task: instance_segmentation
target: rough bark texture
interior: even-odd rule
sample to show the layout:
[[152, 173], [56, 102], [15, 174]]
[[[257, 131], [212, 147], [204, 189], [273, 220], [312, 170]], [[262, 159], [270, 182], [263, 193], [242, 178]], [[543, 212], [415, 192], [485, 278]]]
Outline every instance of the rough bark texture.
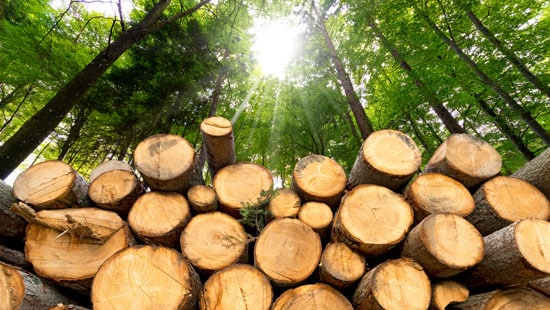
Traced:
[[480, 309], [487, 310], [508, 309], [513, 310], [536, 309], [550, 309], [550, 298], [532, 289], [516, 287], [483, 293], [470, 296], [465, 302], [458, 303], [450, 306], [449, 309], [462, 310]]
[[190, 188], [187, 194], [188, 203], [189, 203], [193, 211], [200, 213], [215, 211], [218, 209], [218, 202], [216, 193], [212, 187], [206, 185], [198, 184], [200, 185], [195, 185]]
[[203, 144], [205, 148], [206, 158], [212, 179], [220, 169], [228, 165], [236, 163], [236, 157], [232, 125], [230, 121], [222, 117], [217, 116], [213, 116], [203, 120], [200, 127], [202, 135]]
[[521, 179], [530, 183], [537, 187], [540, 191], [544, 193], [549, 200], [550, 198], [550, 148], [548, 148], [535, 158], [527, 163], [521, 168], [510, 176]]
[[328, 309], [350, 310], [354, 309], [352, 305], [343, 294], [328, 285], [321, 283], [304, 285], [291, 289], [287, 290], [281, 294], [273, 304], [271, 310], [309, 310]]
[[32, 270], [32, 266], [25, 259], [25, 255], [23, 252], [13, 249], [0, 245], [0, 262], [4, 262], [11, 266], [18, 267], [27, 270]]
[[269, 215], [270, 219], [280, 218], [287, 217], [297, 217], [301, 206], [300, 198], [296, 192], [290, 189], [283, 188], [276, 191], [275, 196], [270, 200], [267, 208], [270, 214]]
[[432, 297], [429, 309], [432, 310], [445, 310], [448, 305], [460, 302], [463, 302], [467, 300], [469, 296], [469, 290], [463, 285], [458, 282], [446, 280], [433, 285], [432, 288]]
[[25, 234], [26, 222], [22, 218], [17, 216], [16, 214], [9, 210], [10, 206], [17, 201], [16, 197], [13, 195], [12, 188], [10, 185], [1, 180], [0, 181], [0, 243], [3, 243], [9, 239], [17, 239], [22, 240]]
[[366, 260], [363, 256], [349, 248], [346, 244], [339, 242], [334, 242], [326, 245], [325, 249], [323, 250], [319, 267], [319, 278], [321, 282], [327, 283], [340, 290], [345, 289], [360, 279], [367, 270], [367, 265]]
[[527, 287], [533, 288], [534, 289], [550, 297], [550, 275], [546, 276], [546, 277], [531, 281], [527, 283]]

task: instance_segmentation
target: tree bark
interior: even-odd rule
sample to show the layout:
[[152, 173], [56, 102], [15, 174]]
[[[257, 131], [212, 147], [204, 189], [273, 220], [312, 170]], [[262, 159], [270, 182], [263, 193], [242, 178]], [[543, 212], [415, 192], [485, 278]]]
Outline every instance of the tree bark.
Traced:
[[548, 148], [540, 154], [534, 159], [530, 161], [510, 176], [521, 179], [530, 183], [537, 187], [540, 191], [544, 193], [546, 197], [550, 200], [550, 148]]
[[550, 308], [550, 298], [532, 289], [519, 287], [512, 288], [507, 288], [495, 291], [473, 295], [463, 302], [451, 305], [449, 309], [459, 310], [482, 309], [486, 310], [509, 309], [543, 309]]
[[17, 239], [22, 240], [25, 234], [26, 222], [22, 218], [17, 216], [16, 214], [9, 210], [10, 206], [17, 201], [16, 197], [13, 195], [12, 188], [10, 185], [1, 180], [0, 181], [0, 239], [1, 239], [0, 243], [3, 243], [9, 239]]
[[319, 266], [319, 280], [322, 282], [327, 283], [340, 290], [344, 290], [345, 288], [349, 287], [359, 280], [367, 270], [367, 264], [365, 257], [354, 251], [344, 243], [338, 242], [330, 242], [323, 250]]
[[352, 310], [353, 306], [345, 296], [335, 289], [323, 283], [322, 283], [304, 285], [291, 289], [285, 291], [277, 298], [273, 304], [272, 310], [314, 310], [322, 308], [326, 308], [344, 310]]
[[432, 297], [429, 309], [432, 310], [446, 310], [449, 305], [457, 303], [466, 301], [469, 296], [469, 290], [463, 285], [458, 282], [454, 281], [447, 280], [434, 284], [432, 287]]
[[213, 179], [218, 171], [225, 166], [236, 163], [236, 158], [233, 134], [233, 128], [230, 121], [222, 117], [213, 116], [203, 120], [200, 127], [202, 135], [202, 140], [211, 177]]

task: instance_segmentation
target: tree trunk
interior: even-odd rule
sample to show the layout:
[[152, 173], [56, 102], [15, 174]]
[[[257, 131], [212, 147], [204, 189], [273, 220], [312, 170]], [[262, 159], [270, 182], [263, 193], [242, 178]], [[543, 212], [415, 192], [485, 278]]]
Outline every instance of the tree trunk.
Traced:
[[32, 266], [25, 259], [25, 255], [23, 252], [0, 245], [0, 262], [3, 262], [12, 266], [21, 268], [27, 270], [32, 270]]
[[525, 181], [510, 177], [502, 176], [498, 176], [484, 183], [473, 195], [476, 206], [473, 212], [466, 217], [478, 230], [484, 237], [512, 223], [522, 219], [531, 218], [538, 218], [546, 220], [550, 219], [550, 201], [537, 188]]
[[458, 282], [454, 281], [446, 280], [433, 285], [432, 288], [432, 297], [429, 310], [443, 310], [448, 309], [447, 307], [452, 304], [466, 301], [469, 296], [469, 290], [463, 285]]
[[310, 201], [303, 204], [300, 209], [298, 214], [298, 218], [303, 222], [311, 227], [314, 231], [318, 233], [322, 240], [326, 240], [330, 233], [330, 225], [333, 219], [333, 212], [331, 208], [327, 204], [320, 202]]
[[270, 200], [267, 208], [269, 212], [269, 220], [286, 217], [297, 217], [300, 210], [301, 204], [300, 198], [296, 192], [290, 189], [285, 188], [281, 188], [276, 191], [273, 198]]
[[218, 171], [225, 166], [236, 163], [236, 158], [233, 134], [233, 128], [230, 121], [222, 117], [213, 116], [203, 120], [200, 127], [201, 129], [203, 143], [207, 161], [211, 177], [213, 179]]
[[95, 310], [112, 309], [115, 304], [118, 309], [174, 309], [191, 310], [196, 309], [201, 288], [201, 282], [199, 276], [179, 252], [169, 248], [150, 246], [131, 247], [119, 252], [101, 266], [93, 282], [91, 298]]
[[74, 121], [71, 125], [67, 138], [62, 144], [61, 151], [57, 158], [58, 160], [63, 161], [69, 150], [80, 137], [81, 130], [86, 122], [91, 111], [90, 103], [85, 101], [80, 108], [76, 111], [76, 115]]
[[427, 309], [430, 303], [431, 293], [431, 284], [429, 279], [419, 264], [410, 259], [402, 258], [401, 259], [389, 260], [378, 265], [363, 276], [352, 298], [355, 310], [386, 309]]
[[421, 162], [421, 154], [414, 141], [407, 135], [395, 130], [381, 130], [375, 132], [368, 137], [364, 142], [349, 174], [349, 186], [352, 188], [360, 184], [374, 184], [384, 186], [395, 191], [399, 191], [419, 169]]
[[367, 270], [367, 264], [365, 257], [354, 251], [344, 243], [338, 242], [334, 242], [327, 244], [322, 253], [322, 254], [319, 266], [319, 277], [320, 281], [329, 284], [337, 289], [342, 290], [349, 287], [360, 279]]
[[335, 289], [323, 283], [318, 283], [316, 284], [312, 284], [304, 285], [291, 289], [285, 291], [277, 298], [273, 304], [272, 310], [308, 310], [327, 309], [352, 310], [353, 306], [345, 296]]
[[495, 291], [473, 295], [469, 297], [466, 301], [456, 304], [450, 306], [449, 309], [459, 310], [482, 309], [486, 310], [509, 309], [545, 309], [550, 308], [550, 298], [532, 289], [519, 287], [512, 288], [507, 288]]
[[16, 197], [13, 195], [12, 188], [10, 185], [1, 180], [0, 181], [0, 243], [4, 243], [5, 241], [13, 239], [17, 239], [22, 240], [25, 234], [26, 222], [21, 218], [16, 215], [16, 214], [9, 210], [10, 206], [17, 201]]
[[530, 183], [537, 187], [540, 191], [544, 193], [547, 198], [550, 199], [550, 148], [548, 148], [534, 159], [525, 164], [525, 165], [510, 176], [521, 179]]
[[198, 184], [200, 185], [195, 185], [190, 188], [187, 194], [187, 198], [190, 205], [193, 211], [197, 213], [202, 213], [214, 211], [218, 210], [218, 202], [216, 193], [212, 187], [206, 185], [202, 185]]
[[200, 296], [200, 310], [247, 309], [269, 310], [272, 304], [273, 292], [271, 284], [268, 279], [262, 272], [250, 265], [242, 264], [235, 264], [219, 271], [209, 277], [205, 284]]
[[346, 243], [351, 248], [360, 252], [364, 255], [370, 256], [385, 253], [395, 246], [405, 238], [406, 234], [413, 223], [413, 210], [402, 196], [384, 187], [370, 184], [363, 184], [354, 188], [345, 195], [335, 216], [332, 231], [332, 240]]

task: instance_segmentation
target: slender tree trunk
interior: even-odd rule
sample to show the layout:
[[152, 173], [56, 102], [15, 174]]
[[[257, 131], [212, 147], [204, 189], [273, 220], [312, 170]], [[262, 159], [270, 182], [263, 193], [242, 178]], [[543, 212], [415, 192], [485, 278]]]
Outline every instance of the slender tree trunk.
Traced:
[[65, 157], [70, 149], [80, 136], [80, 133], [85, 124], [90, 111], [89, 105], [87, 103], [81, 106], [78, 110], [75, 121], [71, 126], [68, 136], [64, 143], [63, 143], [61, 151], [57, 159], [62, 161]]
[[145, 18], [133, 27], [123, 33], [104, 50], [100, 53], [81, 71], [70, 81], [39, 111], [28, 120], [19, 130], [0, 147], [0, 178], [5, 178], [53, 131], [66, 115], [82, 98], [112, 64], [129, 48], [144, 37], [160, 29], [165, 25], [177, 19], [190, 15], [201, 7], [210, 2], [210, 0], [204, 0], [189, 10], [165, 19], [160, 19], [162, 13], [168, 6], [171, 0], [160, 0], [152, 9]]

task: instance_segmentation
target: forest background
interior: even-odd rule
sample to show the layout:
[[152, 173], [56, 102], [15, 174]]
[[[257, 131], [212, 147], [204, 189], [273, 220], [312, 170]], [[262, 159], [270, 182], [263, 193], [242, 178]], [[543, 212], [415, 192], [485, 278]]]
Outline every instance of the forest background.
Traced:
[[[464, 132], [481, 138], [493, 145], [503, 157], [503, 174], [509, 174], [550, 146], [550, 3], [542, 0], [423, 0], [285, 1], [251, 0], [205, 1], [135, 0], [130, 8], [127, 1], [67, 1], [60, 6], [46, 0], [0, 1], [0, 179], [12, 180], [18, 171], [43, 160], [58, 159], [68, 163], [86, 177], [99, 163], [109, 159], [131, 161], [134, 147], [148, 136], [159, 133], [172, 133], [185, 137], [199, 152], [201, 144], [200, 124], [207, 116], [222, 116], [232, 121], [238, 161], [258, 163], [268, 168], [283, 186], [288, 186], [295, 163], [302, 157], [312, 154], [328, 155], [349, 172], [362, 142], [372, 131], [386, 128], [399, 130], [411, 136], [422, 150], [424, 163], [449, 134]], [[269, 74], [260, 64], [254, 41], [275, 35], [268, 28], [259, 35], [253, 28], [260, 21], [281, 20], [298, 36], [290, 59], [279, 74]], [[113, 15], [90, 10], [86, 2], [106, 3], [115, 7]]]

